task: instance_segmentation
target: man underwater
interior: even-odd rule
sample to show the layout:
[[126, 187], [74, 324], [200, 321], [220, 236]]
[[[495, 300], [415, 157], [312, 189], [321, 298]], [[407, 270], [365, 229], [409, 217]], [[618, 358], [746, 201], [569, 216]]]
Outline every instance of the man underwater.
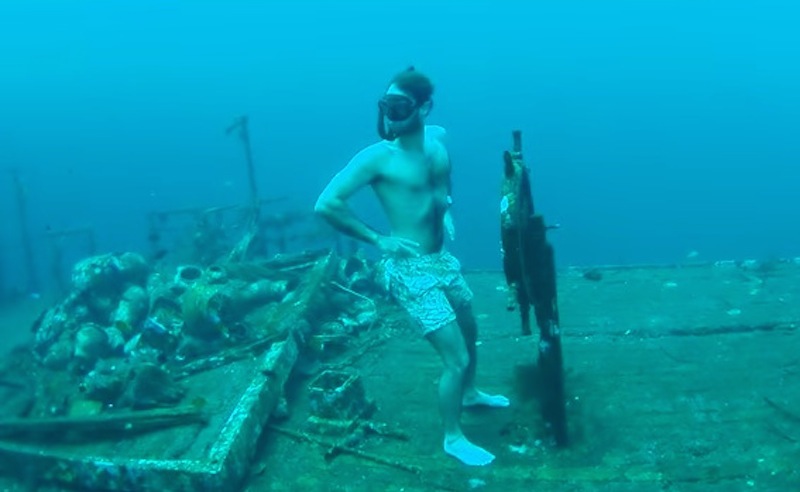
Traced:
[[[361, 150], [328, 184], [317, 200], [314, 211], [342, 233], [376, 246], [384, 255], [388, 289], [393, 298], [409, 313], [421, 333], [433, 346], [441, 357], [444, 366], [438, 389], [440, 410], [445, 434], [444, 451], [468, 465], [478, 466], [492, 463], [494, 455], [469, 441], [462, 432], [460, 422], [462, 407], [476, 406], [507, 407], [510, 401], [504, 396], [487, 394], [475, 388], [477, 323], [472, 308], [473, 294], [462, 275], [460, 262], [444, 248], [445, 233], [454, 240], [453, 223], [449, 209], [451, 204], [451, 168], [449, 156], [444, 144], [445, 131], [441, 127], [424, 125], [432, 107], [433, 86], [430, 79], [412, 67], [396, 75], [379, 102], [378, 131], [382, 140]], [[373, 188], [389, 221], [391, 232], [386, 235], [379, 233], [355, 217], [347, 203], [349, 197], [369, 184]]]

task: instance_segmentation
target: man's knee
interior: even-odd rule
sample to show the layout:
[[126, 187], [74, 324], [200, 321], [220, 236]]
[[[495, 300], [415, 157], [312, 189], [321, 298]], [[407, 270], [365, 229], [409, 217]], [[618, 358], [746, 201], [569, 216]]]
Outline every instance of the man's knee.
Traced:
[[446, 371], [462, 372], [466, 370], [469, 364], [469, 355], [465, 341], [457, 322], [453, 321], [429, 335], [429, 339], [440, 354]]
[[459, 344], [458, 347], [454, 347], [455, 353], [452, 358], [445, 362], [445, 368], [448, 370], [461, 373], [466, 371], [469, 365], [469, 356], [465, 344]]

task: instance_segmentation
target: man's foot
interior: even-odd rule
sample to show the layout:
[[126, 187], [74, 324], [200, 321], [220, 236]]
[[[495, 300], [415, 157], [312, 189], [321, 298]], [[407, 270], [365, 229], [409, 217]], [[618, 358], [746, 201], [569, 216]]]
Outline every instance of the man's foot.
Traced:
[[450, 439], [446, 438], [444, 442], [444, 448], [445, 452], [458, 459], [465, 464], [471, 466], [483, 466], [487, 465], [493, 461], [495, 456], [484, 449], [471, 443], [463, 435], [454, 439]]
[[510, 405], [510, 401], [507, 397], [500, 395], [490, 395], [481, 391], [475, 390], [474, 391], [465, 393], [462, 401], [463, 407], [488, 406], [486, 407], [498, 408], [507, 407]]

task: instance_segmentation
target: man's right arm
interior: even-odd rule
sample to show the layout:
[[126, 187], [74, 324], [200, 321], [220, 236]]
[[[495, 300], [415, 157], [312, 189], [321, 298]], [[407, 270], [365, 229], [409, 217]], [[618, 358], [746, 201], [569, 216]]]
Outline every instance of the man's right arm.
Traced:
[[347, 201], [354, 193], [371, 183], [379, 176], [378, 164], [380, 155], [383, 150], [379, 143], [366, 148], [354, 156], [351, 160], [329, 183], [319, 197], [315, 205], [315, 212], [340, 232], [373, 245], [377, 244], [381, 235], [357, 218], [349, 208]]

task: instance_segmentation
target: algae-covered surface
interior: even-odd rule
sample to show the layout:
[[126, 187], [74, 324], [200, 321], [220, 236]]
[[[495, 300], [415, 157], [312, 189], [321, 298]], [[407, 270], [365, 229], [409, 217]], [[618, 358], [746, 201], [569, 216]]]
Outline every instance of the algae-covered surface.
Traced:
[[[571, 443], [565, 450], [550, 446], [541, 423], [533, 380], [537, 339], [520, 336], [518, 314], [507, 311], [504, 279], [500, 272], [471, 272], [467, 277], [475, 293], [475, 309], [480, 325], [478, 382], [488, 391], [506, 393], [513, 401], [509, 409], [464, 412], [464, 429], [471, 438], [497, 455], [496, 461], [485, 468], [468, 468], [443, 454], [435, 388], [441, 365], [432, 349], [412, 331], [394, 308], [384, 305], [386, 323], [364, 338], [369, 349], [355, 363], [370, 397], [379, 405], [374, 420], [406, 431], [409, 440], [367, 435], [357, 449], [416, 470], [403, 470], [344, 453], [326, 460], [327, 449], [273, 432], [266, 435], [247, 491], [415, 491], [450, 490], [625, 491], [800, 491], [800, 264], [791, 261], [766, 264], [732, 264], [599, 268], [587, 280], [582, 269], [568, 269], [558, 277]], [[308, 414], [302, 384], [292, 395], [292, 416], [282, 427], [301, 431]]]
[[126, 437], [114, 440], [103, 438], [78, 443], [74, 439], [63, 442], [51, 442], [46, 446], [49, 452], [66, 455], [85, 455], [121, 459], [191, 460], [205, 461], [211, 448], [219, 438], [221, 431], [240, 402], [241, 398], [259, 371], [258, 359], [243, 360], [194, 375], [185, 381], [184, 387], [187, 391], [183, 408], [196, 408], [204, 417], [204, 421], [200, 423], [189, 421], [186, 425], [170, 427], [150, 432], [132, 432]]
[[[591, 273], [575, 268], [561, 272], [558, 281], [571, 443], [562, 450], [551, 446], [539, 414], [535, 373], [537, 337], [522, 337], [517, 313], [506, 311], [507, 290], [501, 272], [471, 272], [466, 277], [475, 293], [474, 308], [480, 327], [478, 381], [484, 390], [507, 394], [513, 402], [511, 408], [466, 411], [462, 419], [466, 435], [498, 456], [493, 464], [480, 468], [465, 467], [443, 453], [436, 394], [440, 363], [432, 348], [414, 332], [403, 314], [391, 304], [379, 301], [380, 322], [358, 337], [349, 352], [327, 362], [328, 367], [360, 374], [367, 395], [378, 407], [371, 421], [388, 426], [392, 435], [368, 434], [353, 447], [360, 456], [329, 447], [338, 438], [305, 433], [309, 412], [307, 384], [316, 372], [296, 377], [289, 391], [289, 419], [272, 423], [289, 434], [267, 427], [245, 491], [411, 491], [460, 490], [613, 491], [800, 491], [800, 315], [800, 260], [786, 262], [595, 268]], [[196, 456], [214, 437], [187, 431], [192, 443], [179, 439], [168, 444], [145, 440], [149, 454]], [[203, 373], [192, 397], [225, 386], [236, 391], [234, 380], [247, 381], [249, 373], [237, 378], [230, 368]], [[0, 490], [30, 490], [30, 484], [0, 483]], [[326, 445], [296, 439], [298, 435], [324, 441]], [[40, 491], [61, 490], [39, 486]]]

